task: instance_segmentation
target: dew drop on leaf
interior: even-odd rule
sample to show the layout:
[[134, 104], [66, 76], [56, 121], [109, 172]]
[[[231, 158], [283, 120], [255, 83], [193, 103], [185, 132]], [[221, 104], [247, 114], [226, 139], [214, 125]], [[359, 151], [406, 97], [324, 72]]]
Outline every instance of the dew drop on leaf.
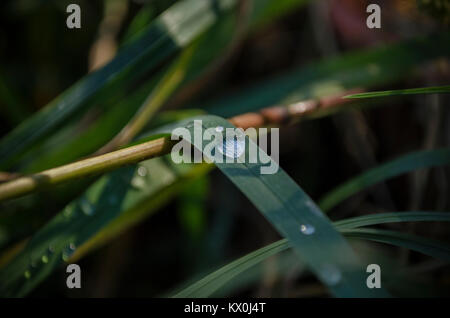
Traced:
[[301, 232], [306, 235], [311, 235], [315, 232], [315, 228], [312, 225], [308, 224], [302, 224], [300, 227]]

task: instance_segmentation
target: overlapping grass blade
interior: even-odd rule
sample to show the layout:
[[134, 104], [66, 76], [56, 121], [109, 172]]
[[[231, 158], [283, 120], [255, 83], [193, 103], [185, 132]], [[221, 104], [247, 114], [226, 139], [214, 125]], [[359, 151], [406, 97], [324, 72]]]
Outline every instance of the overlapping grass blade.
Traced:
[[[349, 237], [366, 239], [396, 245], [409, 248], [433, 256], [446, 257], [450, 256], [441, 253], [447, 249], [441, 243], [390, 231], [388, 233], [374, 231], [373, 229], [366, 229], [366, 231], [360, 229], [353, 230], [358, 227], [395, 222], [441, 221], [450, 222], [450, 213], [446, 212], [396, 212], [392, 213], [386, 213], [357, 217], [335, 222], [336, 228]], [[268, 245], [244, 256], [224, 266], [208, 275], [174, 295], [174, 297], [206, 297], [210, 296], [235, 277], [249, 268], [272, 256], [277, 254], [289, 248], [291, 244], [285, 239], [283, 239]]]
[[398, 90], [393, 90], [373, 92], [361, 93], [349, 95], [343, 98], [357, 99], [366, 98], [385, 97], [396, 96], [406, 95], [429, 94], [446, 94], [450, 93], [450, 85], [445, 86], [440, 86], [428, 87], [408, 89]]
[[416, 251], [429, 256], [447, 261], [450, 261], [450, 244], [417, 236], [410, 234], [386, 230], [372, 229], [352, 229], [342, 232], [347, 237], [368, 240], [381, 243], [384, 243], [409, 249]]
[[450, 149], [446, 148], [428, 151], [422, 151], [409, 154], [372, 169], [342, 184], [326, 195], [318, 203], [323, 210], [328, 211], [347, 198], [356, 193], [383, 180], [391, 178], [407, 172], [429, 167], [450, 164]]

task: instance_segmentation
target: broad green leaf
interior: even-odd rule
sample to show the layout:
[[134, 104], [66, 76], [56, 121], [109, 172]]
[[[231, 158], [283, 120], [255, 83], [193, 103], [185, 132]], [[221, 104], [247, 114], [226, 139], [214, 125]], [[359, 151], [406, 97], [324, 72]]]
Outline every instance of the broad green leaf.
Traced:
[[[450, 222], [450, 213], [428, 212], [396, 212], [357, 217], [335, 222], [335, 226], [345, 235], [355, 238], [361, 238], [406, 247], [427, 254], [435, 247], [437, 252], [432, 254], [432, 256], [446, 257], [450, 256], [441, 253], [444, 249], [439, 242], [426, 241], [428, 245], [423, 245], [424, 239], [389, 231], [389, 235], [383, 232], [374, 232], [370, 229], [365, 231], [360, 229], [354, 230], [357, 227], [387, 223], [396, 222], [437, 221], [443, 221]], [[244, 256], [222, 267], [177, 293], [173, 297], [207, 297], [211, 295], [239, 274], [268, 258], [281, 252], [289, 248], [290, 244], [287, 239], [283, 239], [268, 245]], [[389, 237], [394, 239], [389, 241]]]
[[442, 86], [428, 87], [408, 89], [383, 91], [354, 94], [346, 96], [343, 98], [357, 99], [364, 98], [385, 97], [405, 95], [429, 94], [446, 94], [450, 93], [450, 85], [446, 86]]

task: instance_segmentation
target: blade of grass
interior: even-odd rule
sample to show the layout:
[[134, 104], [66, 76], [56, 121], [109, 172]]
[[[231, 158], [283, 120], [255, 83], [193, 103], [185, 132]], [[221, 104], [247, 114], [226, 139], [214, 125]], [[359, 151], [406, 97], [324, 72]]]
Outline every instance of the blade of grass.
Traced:
[[392, 231], [375, 229], [353, 229], [344, 231], [343, 234], [347, 237], [368, 240], [376, 242], [388, 244], [410, 249], [429, 256], [447, 261], [450, 261], [450, 245], [442, 243], [438, 241], [424, 238], [414, 235]]
[[[201, 298], [210, 296], [219, 289], [239, 274], [268, 258], [290, 248], [289, 242], [285, 239], [283, 239], [268, 245], [244, 256], [222, 267], [187, 287], [174, 295], [174, 297], [197, 297]], [[345, 235], [351, 236], [355, 238], [360, 238], [376, 240], [383, 240], [382, 236], [376, 233], [371, 236], [366, 232], [349, 232], [350, 230], [361, 226], [374, 225], [393, 222], [441, 221], [450, 222], [450, 213], [440, 212], [398, 212], [394, 213], [385, 213], [348, 219], [333, 223]], [[416, 239], [409, 236], [405, 236], [402, 241], [398, 239], [389, 242], [384, 238], [385, 243], [390, 243], [394, 245], [399, 244], [421, 251], [426, 248], [418, 243], [414, 244], [409, 240]], [[390, 236], [393, 236], [391, 232]]]
[[354, 94], [345, 96], [344, 98], [355, 99], [365, 98], [384, 97], [396, 96], [405, 95], [428, 94], [446, 94], [450, 93], [450, 85], [442, 86], [428, 87], [408, 89], [398, 90], [390, 90], [386, 91], [370, 92]]
[[397, 176], [401, 174], [419, 169], [442, 165], [446, 165], [450, 164], [450, 149], [446, 148], [436, 150], [415, 152], [378, 166], [350, 180], [339, 186], [329, 193], [324, 196], [324, 198], [319, 201], [319, 205], [323, 210], [328, 211], [347, 198], [356, 193], [378, 182]]
[[[386, 292], [382, 290], [378, 293], [373, 293], [365, 287], [363, 283], [364, 271], [352, 249], [315, 204], [287, 174], [281, 168], [274, 174], [260, 174], [261, 163], [238, 163], [215, 163], [218, 167], [248, 198], [282, 235], [289, 239], [297, 253], [302, 256], [308, 266], [334, 295], [342, 297], [357, 296], [366, 297], [387, 296]], [[197, 119], [202, 120], [203, 129], [214, 128], [219, 126], [225, 129], [234, 127], [227, 120], [214, 116], [202, 116]], [[313, 235], [304, 235], [301, 230], [302, 226], [308, 226], [314, 229]], [[336, 272], [343, 278], [337, 282], [330, 278], [330, 271]], [[195, 122], [186, 124], [193, 136]], [[246, 137], [247, 145], [246, 154], [248, 158], [248, 149], [253, 142]]]
[[338, 94], [354, 88], [369, 87], [391, 83], [407, 76], [419, 65], [425, 62], [439, 57], [448, 56], [450, 53], [449, 32], [426, 38], [421, 38], [354, 53], [350, 53], [342, 56], [317, 62], [307, 66], [303, 66], [286, 74], [243, 88], [242, 91], [228, 96], [221, 96], [205, 103], [203, 107], [210, 113], [223, 117], [229, 117], [246, 112], [252, 112], [265, 107], [280, 104], [289, 104], [308, 99]]

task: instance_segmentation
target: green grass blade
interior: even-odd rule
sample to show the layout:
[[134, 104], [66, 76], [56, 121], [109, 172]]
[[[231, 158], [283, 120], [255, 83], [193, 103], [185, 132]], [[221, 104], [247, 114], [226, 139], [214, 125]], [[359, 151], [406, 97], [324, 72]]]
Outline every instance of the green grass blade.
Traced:
[[406, 233], [402, 233], [393, 231], [374, 229], [353, 229], [344, 231], [343, 234], [347, 237], [368, 240], [397, 246], [413, 250], [429, 256], [447, 261], [450, 261], [450, 244], [442, 243], [438, 241], [420, 237]]
[[442, 86], [428, 87], [408, 89], [398, 90], [393, 90], [373, 92], [369, 92], [349, 95], [343, 98], [356, 99], [366, 98], [383, 97], [397, 96], [406, 95], [429, 94], [446, 94], [450, 93], [450, 85]]
[[328, 211], [347, 198], [356, 193], [366, 188], [379, 182], [399, 175], [408, 172], [424, 168], [428, 168], [433, 166], [446, 165], [450, 164], [450, 149], [445, 148], [436, 150], [415, 152], [381, 165], [366, 172], [350, 180], [339, 186], [329, 193], [324, 196], [324, 198], [319, 201], [319, 205], [324, 211]]
[[419, 65], [436, 58], [450, 55], [449, 32], [433, 36], [384, 46], [377, 48], [349, 54], [303, 66], [286, 74], [243, 88], [241, 92], [206, 102], [204, 107], [208, 109], [209, 113], [224, 117], [230, 117], [241, 113], [255, 111], [262, 108], [279, 104], [285, 104], [294, 103], [306, 99], [338, 94], [353, 88], [370, 87], [392, 83], [407, 76]]
[[[374, 293], [366, 288], [363, 283], [364, 271], [352, 249], [331, 223], [315, 204], [289, 176], [281, 168], [274, 174], [260, 174], [261, 163], [238, 163], [215, 163], [219, 168], [247, 197], [272, 224], [279, 232], [289, 240], [296, 251], [310, 268], [329, 289], [335, 295], [340, 297], [361, 296], [374, 297], [388, 295], [380, 289], [380, 293]], [[196, 119], [202, 119], [203, 129], [214, 128], [221, 125], [224, 129], [233, 127], [227, 120], [214, 116], [203, 116]], [[315, 230], [311, 235], [302, 234], [301, 226], [309, 226]], [[330, 278], [330, 272], [337, 272], [342, 278], [338, 283]], [[194, 133], [194, 122], [189, 122], [186, 126]], [[247, 145], [252, 142], [247, 137]]]
[[341, 230], [350, 229], [373, 225], [376, 225], [388, 223], [407, 222], [422, 222], [426, 221], [441, 222], [450, 222], [450, 212], [417, 211], [418, 212], [401, 212], [383, 213], [367, 215], [341, 220], [333, 223]]
[[[422, 242], [422, 238], [407, 236], [402, 236], [403, 240], [399, 239], [388, 241], [386, 235], [383, 239], [382, 233], [378, 235], [371, 232], [355, 232], [355, 228], [362, 226], [373, 225], [394, 222], [440, 221], [450, 222], [450, 213], [444, 212], [396, 212], [392, 213], [386, 213], [357, 217], [335, 222], [335, 226], [344, 234], [356, 238], [368, 239], [378, 241], [410, 248], [420, 252], [424, 250], [429, 253], [431, 249], [427, 249], [419, 243], [413, 244], [413, 240], [417, 239], [417, 242]], [[270, 257], [290, 248], [289, 242], [285, 239], [283, 239], [268, 245], [244, 256], [222, 267], [177, 293], [172, 297], [207, 297], [211, 295], [239, 274]], [[437, 248], [438, 252], [435, 256], [442, 257], [441, 248]], [[434, 242], [438, 247], [442, 244]], [[390, 237], [396, 236], [390, 233]]]

